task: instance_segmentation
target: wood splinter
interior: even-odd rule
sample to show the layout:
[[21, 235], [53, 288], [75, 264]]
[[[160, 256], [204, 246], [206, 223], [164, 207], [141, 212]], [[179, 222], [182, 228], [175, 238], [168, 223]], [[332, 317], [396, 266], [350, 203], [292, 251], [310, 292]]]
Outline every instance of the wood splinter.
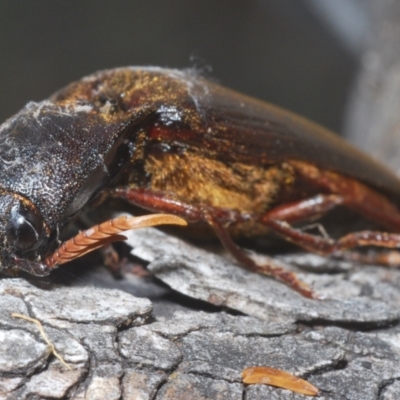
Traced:
[[256, 367], [250, 367], [243, 370], [242, 375], [243, 383], [248, 384], [264, 384], [277, 387], [298, 393], [310, 396], [315, 396], [319, 394], [319, 390], [308, 382], [289, 373], [275, 368], [258, 366]]

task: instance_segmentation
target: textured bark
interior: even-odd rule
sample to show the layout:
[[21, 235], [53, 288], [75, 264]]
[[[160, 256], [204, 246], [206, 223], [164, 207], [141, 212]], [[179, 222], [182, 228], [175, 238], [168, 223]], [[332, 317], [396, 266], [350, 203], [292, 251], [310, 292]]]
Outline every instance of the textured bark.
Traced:
[[[398, 323], [400, 316], [400, 271], [381, 268], [355, 266], [326, 260], [310, 255], [281, 257], [282, 261], [291, 262], [304, 280], [313, 283], [316, 290], [325, 300], [307, 300], [277, 281], [242, 270], [225, 256], [201, 249], [153, 229], [129, 233], [129, 242], [135, 246], [133, 253], [150, 262], [148, 267], [156, 277], [174, 289], [159, 285], [153, 278], [128, 275], [122, 282], [113, 280], [106, 271], [100, 269], [88, 275], [83, 287], [78, 279], [71, 287], [49, 286], [43, 290], [22, 279], [3, 279], [0, 283], [1, 320], [0, 329], [0, 397], [14, 399], [42, 398], [105, 399], [300, 399], [305, 397], [284, 390], [260, 385], [242, 386], [241, 371], [248, 366], [263, 365], [285, 370], [306, 379], [321, 390], [320, 399], [395, 399], [399, 378], [400, 348]], [[67, 370], [51, 353], [34, 324], [9, 316], [13, 312], [28, 315], [41, 321], [49, 338], [73, 369]], [[152, 300], [134, 297], [132, 293], [143, 294], [143, 289]], [[90, 283], [108, 288], [90, 287]]]

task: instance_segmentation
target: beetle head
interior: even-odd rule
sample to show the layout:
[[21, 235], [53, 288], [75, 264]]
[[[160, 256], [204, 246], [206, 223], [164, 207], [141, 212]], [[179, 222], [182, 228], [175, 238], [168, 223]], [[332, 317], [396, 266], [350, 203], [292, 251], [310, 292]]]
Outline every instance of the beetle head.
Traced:
[[45, 267], [41, 262], [41, 258], [43, 246], [47, 243], [49, 236], [49, 231], [42, 216], [35, 206], [27, 199], [15, 193], [1, 193], [0, 198], [0, 269], [21, 269], [36, 275], [44, 275], [39, 271]]

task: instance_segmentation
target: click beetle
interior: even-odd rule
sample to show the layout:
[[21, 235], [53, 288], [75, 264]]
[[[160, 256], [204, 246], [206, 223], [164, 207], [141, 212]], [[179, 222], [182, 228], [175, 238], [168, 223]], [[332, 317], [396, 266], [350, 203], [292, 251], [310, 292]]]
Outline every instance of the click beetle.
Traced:
[[[223, 244], [243, 266], [250, 270], [269, 275], [287, 284], [305, 296], [312, 297], [313, 291], [293, 274], [269, 261], [259, 266], [235, 241], [242, 237], [252, 238], [272, 232], [309, 251], [328, 256], [349, 254], [358, 261], [398, 264], [400, 259], [397, 252], [367, 254], [353, 249], [361, 246], [398, 247], [400, 242], [400, 213], [397, 204], [400, 198], [400, 180], [390, 171], [327, 130], [290, 112], [240, 94], [208, 81], [194, 72], [149, 67], [139, 68], [127, 67], [98, 72], [69, 85], [40, 103], [29, 102], [21, 111], [0, 126], [0, 269], [21, 269], [37, 275], [45, 275], [61, 263], [121, 237], [118, 233], [129, 228], [129, 223], [119, 220], [107, 234], [98, 233], [105, 227], [97, 229], [97, 242], [78, 241], [92, 234], [94, 229], [60, 247], [58, 235], [81, 211], [87, 204], [121, 198], [145, 210], [175, 215], [187, 221], [193, 227], [210, 227]], [[336, 239], [308, 233], [293, 225], [325, 214], [338, 206], [345, 207], [380, 225], [385, 232], [366, 231], [352, 232]], [[166, 218], [167, 223], [184, 223]]]

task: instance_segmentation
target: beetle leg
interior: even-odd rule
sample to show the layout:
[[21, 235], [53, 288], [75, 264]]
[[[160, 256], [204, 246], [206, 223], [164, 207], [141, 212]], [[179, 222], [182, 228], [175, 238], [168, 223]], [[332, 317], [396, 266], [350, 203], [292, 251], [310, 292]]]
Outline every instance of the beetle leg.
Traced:
[[327, 191], [340, 197], [344, 206], [351, 209], [360, 215], [392, 231], [400, 232], [400, 210], [383, 195], [373, 190], [364, 184], [356, 180], [341, 175], [331, 171], [322, 170], [310, 164], [304, 162], [292, 160], [290, 163], [302, 178], [320, 187], [322, 191]]
[[362, 253], [355, 251], [348, 251], [343, 254], [342, 258], [349, 261], [364, 264], [376, 265], [380, 265], [392, 267], [398, 267], [400, 264], [400, 251], [393, 251], [372, 253]]
[[374, 246], [386, 248], [400, 248], [400, 234], [374, 231], [363, 231], [351, 233], [342, 237], [337, 240], [321, 237], [306, 233], [299, 229], [293, 227], [285, 221], [281, 221], [267, 218], [263, 215], [263, 222], [273, 231], [287, 240], [309, 251], [326, 256], [333, 255], [337, 255], [343, 258], [357, 262], [395, 266], [400, 265], [400, 253], [396, 251], [386, 253], [372, 254], [364, 254], [357, 252], [348, 252], [348, 250], [357, 247]]
[[295, 228], [285, 221], [270, 219], [265, 215], [262, 218], [262, 222], [274, 232], [282, 237], [286, 240], [295, 244], [311, 252], [323, 255], [331, 255], [336, 249], [336, 242], [332, 239], [322, 237], [307, 233], [300, 229]]
[[[203, 211], [208, 207], [191, 205], [177, 200], [170, 199], [162, 192], [156, 192], [144, 189], [116, 188], [110, 193], [115, 197], [123, 198], [140, 207], [155, 212], [160, 212], [173, 214], [181, 217], [190, 222], [207, 222], [203, 215]], [[244, 221], [248, 218], [248, 214], [245, 215], [237, 211], [219, 208], [213, 208], [213, 212], [220, 222], [224, 223], [239, 222]]]
[[242, 266], [251, 271], [274, 277], [276, 279], [283, 282], [301, 294], [306, 297], [312, 298], [316, 297], [310, 287], [305, 283], [298, 279], [295, 273], [288, 271], [269, 258], [267, 262], [265, 262], [261, 265], [258, 264], [247, 255], [245, 251], [238, 246], [231, 238], [228, 232], [216, 218], [209, 212], [203, 211], [204, 219], [214, 230], [221, 242], [230, 253], [239, 261]]
[[289, 223], [303, 220], [322, 215], [334, 208], [345, 203], [345, 199], [338, 195], [318, 195], [308, 199], [297, 201], [279, 206], [258, 217], [259, 221], [267, 226], [273, 231], [287, 240], [307, 250], [323, 255], [331, 254], [335, 249], [335, 241], [325, 236], [324, 237], [306, 233], [304, 230], [294, 228]]
[[[337, 247], [339, 251], [344, 251], [355, 247], [374, 246], [392, 249], [396, 248], [400, 249], [400, 234], [383, 232], [369, 231], [361, 231], [357, 232], [351, 233], [339, 239], [337, 243]], [[344, 253], [345, 258], [354, 261], [369, 264], [376, 264], [394, 267], [400, 266], [400, 251], [379, 252], [371, 254], [365, 254], [355, 251]]]
[[[280, 221], [293, 222], [300, 221], [325, 214], [326, 213], [336, 207], [343, 204], [345, 200], [342, 196], [334, 194], [329, 195], [318, 195], [307, 199], [284, 204], [284, 205], [275, 207], [264, 215], [267, 219], [282, 220]], [[262, 222], [264, 216], [261, 216], [261, 222]]]
[[191, 222], [198, 222], [202, 221], [208, 223], [214, 230], [221, 242], [225, 247], [237, 260], [243, 267], [251, 271], [274, 277], [283, 282], [306, 297], [315, 298], [314, 294], [309, 286], [297, 278], [296, 274], [290, 272], [283, 268], [271, 259], [263, 265], [259, 265], [247, 255], [245, 251], [235, 244], [224, 225], [225, 222], [238, 222], [242, 219], [246, 221], [246, 217], [240, 213], [230, 210], [201, 207], [190, 205], [166, 198], [162, 193], [156, 193], [140, 189], [119, 188], [114, 190], [113, 195], [117, 197], [122, 197], [139, 206], [156, 211], [161, 211], [175, 214], [180, 216]]
[[376, 246], [388, 248], [400, 248], [400, 234], [383, 232], [369, 231], [360, 231], [345, 235], [337, 241], [337, 247], [341, 250], [345, 250], [350, 249], [355, 247], [366, 246]]
[[101, 253], [103, 260], [103, 264], [115, 278], [120, 278], [121, 276], [121, 261], [118, 253], [115, 249], [112, 244], [109, 244], [102, 247], [99, 249]]

